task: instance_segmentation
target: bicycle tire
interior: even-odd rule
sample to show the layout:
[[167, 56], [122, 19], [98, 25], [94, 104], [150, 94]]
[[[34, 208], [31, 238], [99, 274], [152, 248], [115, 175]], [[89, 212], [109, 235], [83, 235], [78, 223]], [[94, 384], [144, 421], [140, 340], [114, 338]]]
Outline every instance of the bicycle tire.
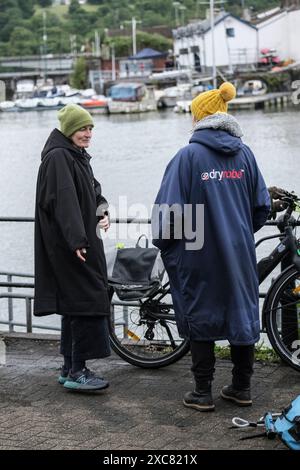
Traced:
[[279, 275], [271, 287], [265, 299], [263, 310], [263, 315], [265, 319], [266, 329], [268, 337], [272, 346], [282, 361], [300, 373], [300, 273], [295, 267], [291, 266], [284, 271], [281, 275]]
[[[144, 339], [145, 332], [134, 332], [131, 327], [123, 337], [117, 331], [115, 316], [117, 306], [112, 306], [112, 312], [110, 324], [110, 341], [112, 349], [116, 352], [116, 354], [127, 362], [137, 367], [154, 369], [164, 367], [176, 362], [184, 356], [189, 350], [189, 341], [185, 339], [180, 338], [178, 334], [174, 315], [170, 315], [170, 322], [167, 327], [173, 326], [174, 330], [177, 335], [175, 347], [171, 347], [167, 340], [163, 339], [158, 340], [158, 328], [162, 326], [158, 321], [153, 329], [154, 333], [153, 339]], [[131, 311], [130, 316], [135, 310], [135, 315], [140, 318], [140, 307], [128, 307]], [[135, 325], [141, 329], [146, 325]], [[152, 354], [155, 352], [157, 355]]]

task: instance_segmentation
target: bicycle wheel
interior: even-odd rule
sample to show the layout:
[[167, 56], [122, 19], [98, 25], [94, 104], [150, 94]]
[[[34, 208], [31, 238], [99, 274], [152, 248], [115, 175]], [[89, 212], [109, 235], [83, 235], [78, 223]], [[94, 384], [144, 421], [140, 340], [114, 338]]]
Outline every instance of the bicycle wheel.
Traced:
[[296, 370], [300, 372], [300, 273], [295, 267], [289, 267], [278, 277], [272, 286], [266, 297], [263, 309], [263, 314], [266, 320], [266, 328], [269, 339], [275, 351], [284, 362]]
[[123, 359], [133, 365], [144, 368], [158, 368], [166, 366], [177, 361], [187, 353], [189, 349], [189, 342], [179, 337], [175, 319], [174, 310], [172, 304], [164, 304], [160, 302], [151, 301], [149, 302], [141, 302], [134, 306], [130, 305], [112, 305], [112, 312], [110, 326], [110, 338], [112, 349]]

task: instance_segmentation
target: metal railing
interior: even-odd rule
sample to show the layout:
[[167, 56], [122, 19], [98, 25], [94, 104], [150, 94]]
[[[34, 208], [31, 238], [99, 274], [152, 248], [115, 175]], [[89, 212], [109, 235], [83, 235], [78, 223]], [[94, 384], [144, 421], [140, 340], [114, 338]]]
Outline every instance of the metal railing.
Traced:
[[[7, 292], [0, 292], [0, 298], [8, 298], [8, 320], [6, 321], [0, 319], [0, 325], [8, 325], [9, 332], [14, 332], [14, 327], [17, 326], [26, 328], [26, 333], [32, 333], [33, 328], [37, 329], [53, 331], [60, 331], [60, 327], [41, 324], [33, 324], [32, 319], [32, 303], [34, 295], [26, 292], [24, 293], [19, 293], [13, 292], [13, 288], [17, 288], [34, 289], [34, 282], [28, 282], [29, 279], [34, 279], [34, 275], [26, 273], [0, 271], [0, 276], [7, 276], [5, 281], [0, 280], [0, 287], [7, 287]], [[25, 301], [26, 323], [14, 321], [13, 299], [24, 299]], [[137, 306], [139, 302], [128, 302], [118, 301], [113, 299], [111, 304], [118, 306], [123, 306], [124, 314], [124, 321], [115, 324], [126, 326], [126, 319], [128, 316], [128, 306]], [[110, 219], [111, 223], [119, 224], [124, 223], [151, 224], [151, 219], [122, 218]], [[33, 223], [35, 219], [31, 217], [0, 217], [0, 222], [18, 222]], [[17, 282], [13, 279], [14, 277], [25, 278], [27, 282]]]
[[[32, 333], [33, 329], [42, 329], [52, 331], [60, 331], [60, 327], [38, 324], [33, 324], [32, 319], [32, 301], [34, 297], [32, 293], [19, 293], [13, 292], [13, 288], [17, 288], [34, 289], [34, 282], [29, 282], [29, 279], [34, 279], [34, 275], [26, 273], [0, 271], [0, 276], [6, 276], [6, 281], [0, 280], [0, 287], [6, 287], [8, 292], [0, 292], [0, 298], [8, 298], [8, 320], [6, 321], [0, 319], [0, 324], [8, 325], [9, 329], [9, 332], [14, 332], [14, 327], [17, 326], [26, 328], [26, 333]], [[24, 299], [25, 301], [26, 323], [18, 322], [14, 321], [13, 299]], [[127, 224], [131, 223], [142, 224], [151, 224], [151, 219], [125, 218], [117, 218], [115, 219], [111, 219], [110, 223], [120, 224], [122, 223]], [[118, 306], [123, 306], [124, 314], [124, 321], [118, 323], [126, 327], [124, 323], [128, 315], [128, 306], [137, 306], [140, 304], [134, 301], [128, 302], [119, 301], [113, 299], [111, 304]], [[34, 218], [30, 217], [0, 217], [0, 222], [34, 222]], [[265, 225], [268, 226], [277, 226], [276, 221], [267, 221]], [[14, 281], [14, 277], [21, 278], [25, 278], [26, 282], [20, 282]], [[261, 292], [259, 297], [264, 298], [266, 294]], [[300, 220], [294, 224], [300, 227]]]

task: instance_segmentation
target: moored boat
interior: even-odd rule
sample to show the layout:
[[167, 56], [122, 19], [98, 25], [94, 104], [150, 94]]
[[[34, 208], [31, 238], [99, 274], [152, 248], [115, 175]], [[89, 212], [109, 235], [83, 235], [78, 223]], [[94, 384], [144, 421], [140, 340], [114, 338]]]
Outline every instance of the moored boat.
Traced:
[[153, 88], [148, 88], [142, 83], [129, 83], [125, 82], [114, 85], [110, 88], [109, 93], [108, 107], [109, 113], [138, 113], [142, 112], [153, 111], [157, 109], [157, 106]]

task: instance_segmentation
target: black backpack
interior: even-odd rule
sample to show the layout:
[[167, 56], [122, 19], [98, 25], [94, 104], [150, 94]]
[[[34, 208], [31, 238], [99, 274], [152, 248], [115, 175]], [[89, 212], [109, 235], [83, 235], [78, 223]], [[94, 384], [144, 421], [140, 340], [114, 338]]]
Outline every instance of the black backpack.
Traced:
[[[145, 235], [141, 235], [138, 240], [135, 247], [125, 248], [117, 246], [116, 248], [106, 251], [106, 256], [108, 276], [108, 284], [113, 287], [120, 300], [139, 300], [149, 295], [160, 287], [164, 275], [165, 269], [158, 249], [154, 247], [149, 247], [148, 239]], [[146, 240], [146, 247], [140, 247], [140, 241], [143, 236]]]

